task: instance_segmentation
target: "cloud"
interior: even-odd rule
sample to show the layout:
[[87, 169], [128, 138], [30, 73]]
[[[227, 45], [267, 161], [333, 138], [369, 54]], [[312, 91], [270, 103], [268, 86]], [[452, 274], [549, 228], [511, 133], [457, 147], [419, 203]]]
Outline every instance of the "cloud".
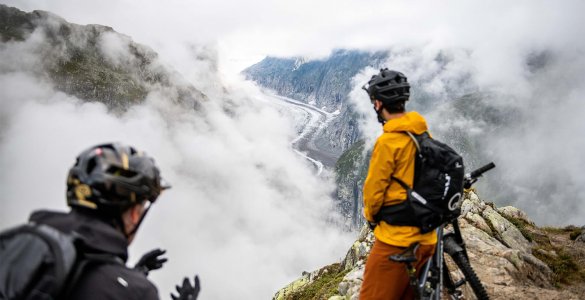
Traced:
[[[299, 276], [305, 270], [310, 271], [341, 258], [354, 238], [338, 229], [332, 194], [335, 187], [328, 179], [316, 176], [312, 165], [293, 151], [290, 144], [296, 134], [292, 119], [271, 104], [270, 100], [251, 84], [223, 77], [214, 66], [214, 47], [188, 47], [173, 50], [183, 55], [185, 66], [197, 66], [186, 76], [207, 94], [210, 100], [202, 102], [198, 112], [175, 103], [170, 89], [153, 89], [148, 95], [144, 104], [134, 106], [119, 116], [110, 114], [103, 104], [85, 102], [57, 91], [47, 82], [40, 80], [33, 66], [19, 60], [8, 63], [5, 58], [18, 57], [17, 52], [25, 56], [42, 48], [43, 43], [28, 41], [5, 43], [1, 47], [0, 92], [0, 186], [3, 208], [0, 212], [0, 227], [4, 228], [24, 222], [31, 210], [42, 208], [65, 210], [65, 177], [77, 154], [89, 146], [110, 141], [121, 141], [146, 151], [155, 158], [165, 178], [174, 187], [161, 196], [147, 217], [131, 249], [131, 260], [135, 261], [144, 252], [155, 247], [167, 248], [170, 260], [164, 269], [151, 274], [162, 295], [166, 294], [186, 275], [200, 274], [202, 282], [202, 296], [214, 299], [243, 298], [270, 298], [278, 289]], [[127, 58], [125, 42], [107, 35], [101, 41], [102, 49], [121, 62]]]
[[[0, 143], [0, 172], [3, 208], [1, 217], [3, 228], [24, 221], [30, 210], [41, 208], [64, 209], [65, 174], [78, 153], [90, 145], [110, 141], [123, 141], [145, 150], [155, 157], [162, 170], [162, 174], [173, 186], [154, 206], [131, 249], [134, 259], [141, 253], [153, 247], [167, 248], [171, 260], [164, 269], [153, 274], [162, 292], [166, 293], [183, 275], [199, 273], [202, 279], [204, 296], [217, 299], [269, 297], [279, 288], [299, 275], [302, 270], [310, 270], [341, 257], [352, 237], [340, 233], [329, 220], [334, 218], [331, 195], [333, 185], [314, 175], [312, 167], [290, 149], [291, 131], [279, 113], [272, 108], [254, 107], [241, 109], [234, 120], [217, 107], [209, 109], [205, 122], [187, 111], [181, 116], [173, 116], [181, 122], [166, 119], [152, 102], [165, 100], [153, 94], [147, 104], [133, 108], [120, 118], [109, 115], [101, 104], [81, 104], [78, 100], [46, 89], [43, 102], [30, 100], [15, 111]], [[39, 85], [35, 79], [19, 77], [21, 83], [31, 87]]]
[[[585, 109], [585, 105], [577, 99], [585, 99], [585, 91], [581, 84], [585, 78], [585, 57], [580, 46], [560, 49], [551, 43], [538, 48], [525, 48], [508, 58], [505, 64], [486, 67], [486, 60], [475, 59], [486, 54], [482, 48], [445, 48], [437, 49], [433, 47], [391, 49], [390, 59], [380, 65], [405, 72], [413, 86], [411, 99], [406, 107], [423, 112], [427, 118], [431, 132], [438, 138], [452, 145], [463, 154], [470, 170], [493, 160], [498, 167], [484, 178], [478, 186], [484, 197], [501, 205], [514, 205], [526, 211], [538, 224], [547, 225], [583, 224], [582, 215], [585, 210], [579, 188], [585, 184], [585, 176], [579, 171], [585, 164], [585, 159], [579, 153], [585, 146], [583, 139], [573, 137], [585, 129], [585, 123], [581, 116]], [[362, 115], [362, 127], [370, 145], [381, 132], [368, 98], [360, 88], [378, 69], [368, 67], [354, 77], [354, 87], [350, 95], [353, 104]]]
[[27, 10], [44, 9], [58, 14], [70, 21], [82, 24], [105, 24], [132, 37], [139, 42], [147, 44], [166, 57], [163, 50], [185, 42], [196, 44], [218, 43], [224, 56], [222, 64], [228, 69], [233, 71], [231, 58], [256, 59], [261, 55], [323, 57], [335, 48], [383, 49], [393, 46], [414, 46], [431, 45], [437, 48], [455, 47], [483, 49], [475, 59], [486, 68], [504, 64], [524, 48], [550, 44], [566, 47], [573, 45], [584, 34], [580, 13], [585, 7], [582, 1], [572, 0], [555, 3], [543, 0], [510, 2], [501, 0], [488, 2], [455, 0], [447, 2], [425, 1], [394, 1], [378, 0], [363, 2], [347, 0], [336, 1], [330, 0], [316, 2], [308, 0], [281, 2], [262, 0], [239, 1], [214, 1], [208, 0], [193, 2], [175, 0], [163, 2], [143, 1], [138, 5], [132, 2], [104, 1], [97, 3], [85, 3], [67, 0], [58, 0], [49, 2], [2, 0], [2, 2]]

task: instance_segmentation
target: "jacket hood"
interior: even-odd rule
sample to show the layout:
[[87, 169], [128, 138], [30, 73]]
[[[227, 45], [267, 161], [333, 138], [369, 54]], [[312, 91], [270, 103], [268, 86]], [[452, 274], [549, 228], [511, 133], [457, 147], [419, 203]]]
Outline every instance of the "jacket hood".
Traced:
[[401, 132], [406, 131], [410, 132], [414, 134], [421, 134], [428, 130], [428, 128], [425, 119], [417, 112], [411, 111], [400, 117], [395, 119], [392, 119], [386, 122], [383, 127], [384, 132]]
[[29, 221], [41, 224], [49, 225], [65, 233], [75, 232], [81, 236], [87, 247], [101, 253], [109, 253], [121, 258], [125, 263], [128, 257], [128, 242], [124, 235], [111, 225], [95, 217], [77, 210], [73, 210], [69, 213], [40, 210], [32, 213], [29, 219]]

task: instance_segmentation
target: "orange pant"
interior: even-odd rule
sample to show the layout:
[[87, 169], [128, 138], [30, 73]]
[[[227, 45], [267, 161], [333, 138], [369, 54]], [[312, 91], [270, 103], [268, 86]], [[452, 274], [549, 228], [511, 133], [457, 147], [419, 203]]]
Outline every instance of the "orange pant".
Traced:
[[[401, 253], [405, 248], [395, 246], [384, 243], [376, 239], [365, 266], [364, 277], [360, 292], [360, 300], [407, 300], [414, 299], [414, 292], [409, 285], [409, 278], [407, 273], [405, 264], [394, 262], [389, 260], [389, 256]], [[434, 253], [435, 245], [420, 245], [416, 255], [418, 260], [415, 262], [418, 276], [422, 267]]]

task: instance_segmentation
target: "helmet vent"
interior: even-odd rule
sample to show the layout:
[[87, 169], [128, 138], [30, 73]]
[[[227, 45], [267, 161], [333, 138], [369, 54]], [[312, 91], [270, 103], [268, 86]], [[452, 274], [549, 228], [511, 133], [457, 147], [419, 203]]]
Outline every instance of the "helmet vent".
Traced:
[[125, 169], [115, 166], [110, 166], [106, 171], [106, 173], [115, 176], [129, 178], [135, 177], [138, 173], [134, 171]]
[[93, 170], [94, 170], [97, 165], [96, 158], [94, 157], [88, 161], [86, 173], [89, 174], [91, 174]]

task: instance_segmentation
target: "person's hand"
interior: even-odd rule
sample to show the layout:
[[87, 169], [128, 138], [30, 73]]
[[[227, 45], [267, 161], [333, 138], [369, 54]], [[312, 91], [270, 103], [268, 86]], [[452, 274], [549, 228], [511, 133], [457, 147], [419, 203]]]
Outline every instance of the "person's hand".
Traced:
[[168, 259], [159, 257], [165, 254], [166, 250], [162, 250], [157, 248], [148, 252], [141, 257], [134, 267], [134, 269], [139, 271], [148, 276], [149, 271], [153, 270], [160, 269], [163, 265]]
[[170, 297], [174, 300], [196, 300], [200, 291], [200, 284], [198, 276], [196, 275], [194, 279], [194, 286], [192, 286], [188, 278], [186, 276], [183, 281], [182, 286], [176, 286], [176, 289], [178, 293], [178, 296], [175, 296], [172, 292]]

